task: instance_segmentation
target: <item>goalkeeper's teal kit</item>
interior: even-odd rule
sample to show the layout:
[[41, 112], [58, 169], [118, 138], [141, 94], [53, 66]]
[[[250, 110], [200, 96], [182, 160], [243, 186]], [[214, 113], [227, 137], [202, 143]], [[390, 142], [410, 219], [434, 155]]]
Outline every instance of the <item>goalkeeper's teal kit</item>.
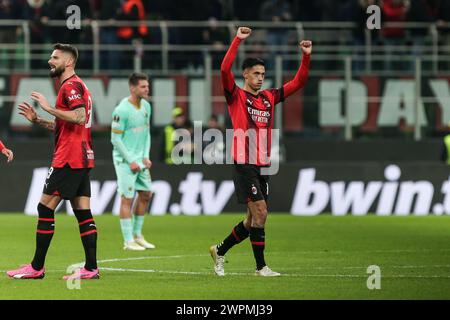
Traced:
[[[115, 109], [112, 116], [111, 135], [111, 141], [113, 145], [113, 160], [116, 172], [119, 193], [126, 198], [134, 198], [135, 191], [151, 191], [151, 178], [149, 170], [144, 167], [143, 159], [149, 159], [151, 141], [150, 132], [150, 125], [151, 107], [149, 103], [142, 98], [139, 107], [129, 102], [128, 98], [124, 98]], [[131, 162], [136, 162], [141, 168], [141, 172], [133, 173], [130, 168]]]

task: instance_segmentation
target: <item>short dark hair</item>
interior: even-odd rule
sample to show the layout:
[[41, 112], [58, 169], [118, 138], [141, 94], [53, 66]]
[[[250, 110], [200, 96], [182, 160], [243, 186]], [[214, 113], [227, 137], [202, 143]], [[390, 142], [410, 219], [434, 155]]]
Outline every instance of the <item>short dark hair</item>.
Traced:
[[148, 81], [149, 79], [147, 75], [142, 73], [133, 72], [129, 77], [129, 85], [137, 86], [140, 80], [144, 80]]
[[247, 58], [243, 61], [242, 66], [242, 70], [244, 70], [248, 68], [250, 68], [254, 66], [259, 65], [265, 66], [265, 61], [259, 58]]
[[75, 61], [74, 65], [75, 64], [76, 64], [78, 57], [78, 49], [74, 46], [70, 44], [55, 43], [53, 47], [54, 50], [58, 50], [71, 54]]

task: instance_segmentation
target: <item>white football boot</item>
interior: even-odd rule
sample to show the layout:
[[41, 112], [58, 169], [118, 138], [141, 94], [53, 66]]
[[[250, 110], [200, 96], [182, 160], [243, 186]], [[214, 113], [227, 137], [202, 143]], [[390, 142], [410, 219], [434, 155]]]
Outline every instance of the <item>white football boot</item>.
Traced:
[[223, 276], [225, 275], [224, 268], [225, 257], [217, 254], [217, 245], [212, 245], [209, 250], [212, 258], [214, 262], [214, 269], [215, 273], [219, 276]]
[[143, 236], [139, 236], [134, 238], [134, 242], [141, 246], [142, 247], [146, 249], [154, 249], [156, 248], [154, 244], [147, 242]]
[[128, 241], [124, 243], [124, 247], [123, 248], [124, 250], [137, 251], [142, 251], [146, 250], [145, 248], [134, 241], [132, 240], [133, 241]]
[[272, 271], [268, 266], [264, 266], [261, 270], [256, 270], [255, 274], [256, 276], [271, 277], [281, 276], [281, 274], [277, 272]]

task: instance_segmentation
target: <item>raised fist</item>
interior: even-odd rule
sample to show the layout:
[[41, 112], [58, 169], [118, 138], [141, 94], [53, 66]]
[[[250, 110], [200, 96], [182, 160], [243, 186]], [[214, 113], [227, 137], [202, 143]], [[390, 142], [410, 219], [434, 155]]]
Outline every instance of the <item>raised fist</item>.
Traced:
[[237, 37], [242, 40], [246, 39], [251, 34], [252, 30], [250, 28], [246, 27], [239, 27], [237, 33]]
[[308, 40], [304, 40], [300, 42], [300, 46], [302, 50], [303, 53], [308, 55], [311, 54], [312, 48], [312, 41]]

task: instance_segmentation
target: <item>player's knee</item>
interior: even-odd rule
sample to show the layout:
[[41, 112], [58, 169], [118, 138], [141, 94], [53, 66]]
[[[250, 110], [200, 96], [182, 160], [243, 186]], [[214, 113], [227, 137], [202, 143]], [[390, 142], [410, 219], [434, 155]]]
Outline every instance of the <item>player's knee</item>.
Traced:
[[252, 211], [253, 212], [251, 225], [253, 226], [257, 225], [263, 227], [265, 223], [267, 216], [268, 212], [267, 211], [267, 206], [263, 203], [256, 203]]
[[266, 218], [268, 213], [267, 208], [268, 207], [264, 204], [258, 204], [256, 208], [257, 214], [260, 217], [265, 219]]
[[139, 193], [139, 199], [144, 202], [149, 202], [151, 200], [152, 194], [151, 192], [143, 192]]
[[131, 206], [133, 202], [133, 198], [127, 198], [123, 196], [122, 195], [121, 201], [122, 205], [127, 206]]
[[258, 217], [253, 219], [252, 222], [252, 226], [262, 228], [266, 225], [265, 224], [267, 216], [265, 216], [261, 215], [263, 216], [258, 216]]

